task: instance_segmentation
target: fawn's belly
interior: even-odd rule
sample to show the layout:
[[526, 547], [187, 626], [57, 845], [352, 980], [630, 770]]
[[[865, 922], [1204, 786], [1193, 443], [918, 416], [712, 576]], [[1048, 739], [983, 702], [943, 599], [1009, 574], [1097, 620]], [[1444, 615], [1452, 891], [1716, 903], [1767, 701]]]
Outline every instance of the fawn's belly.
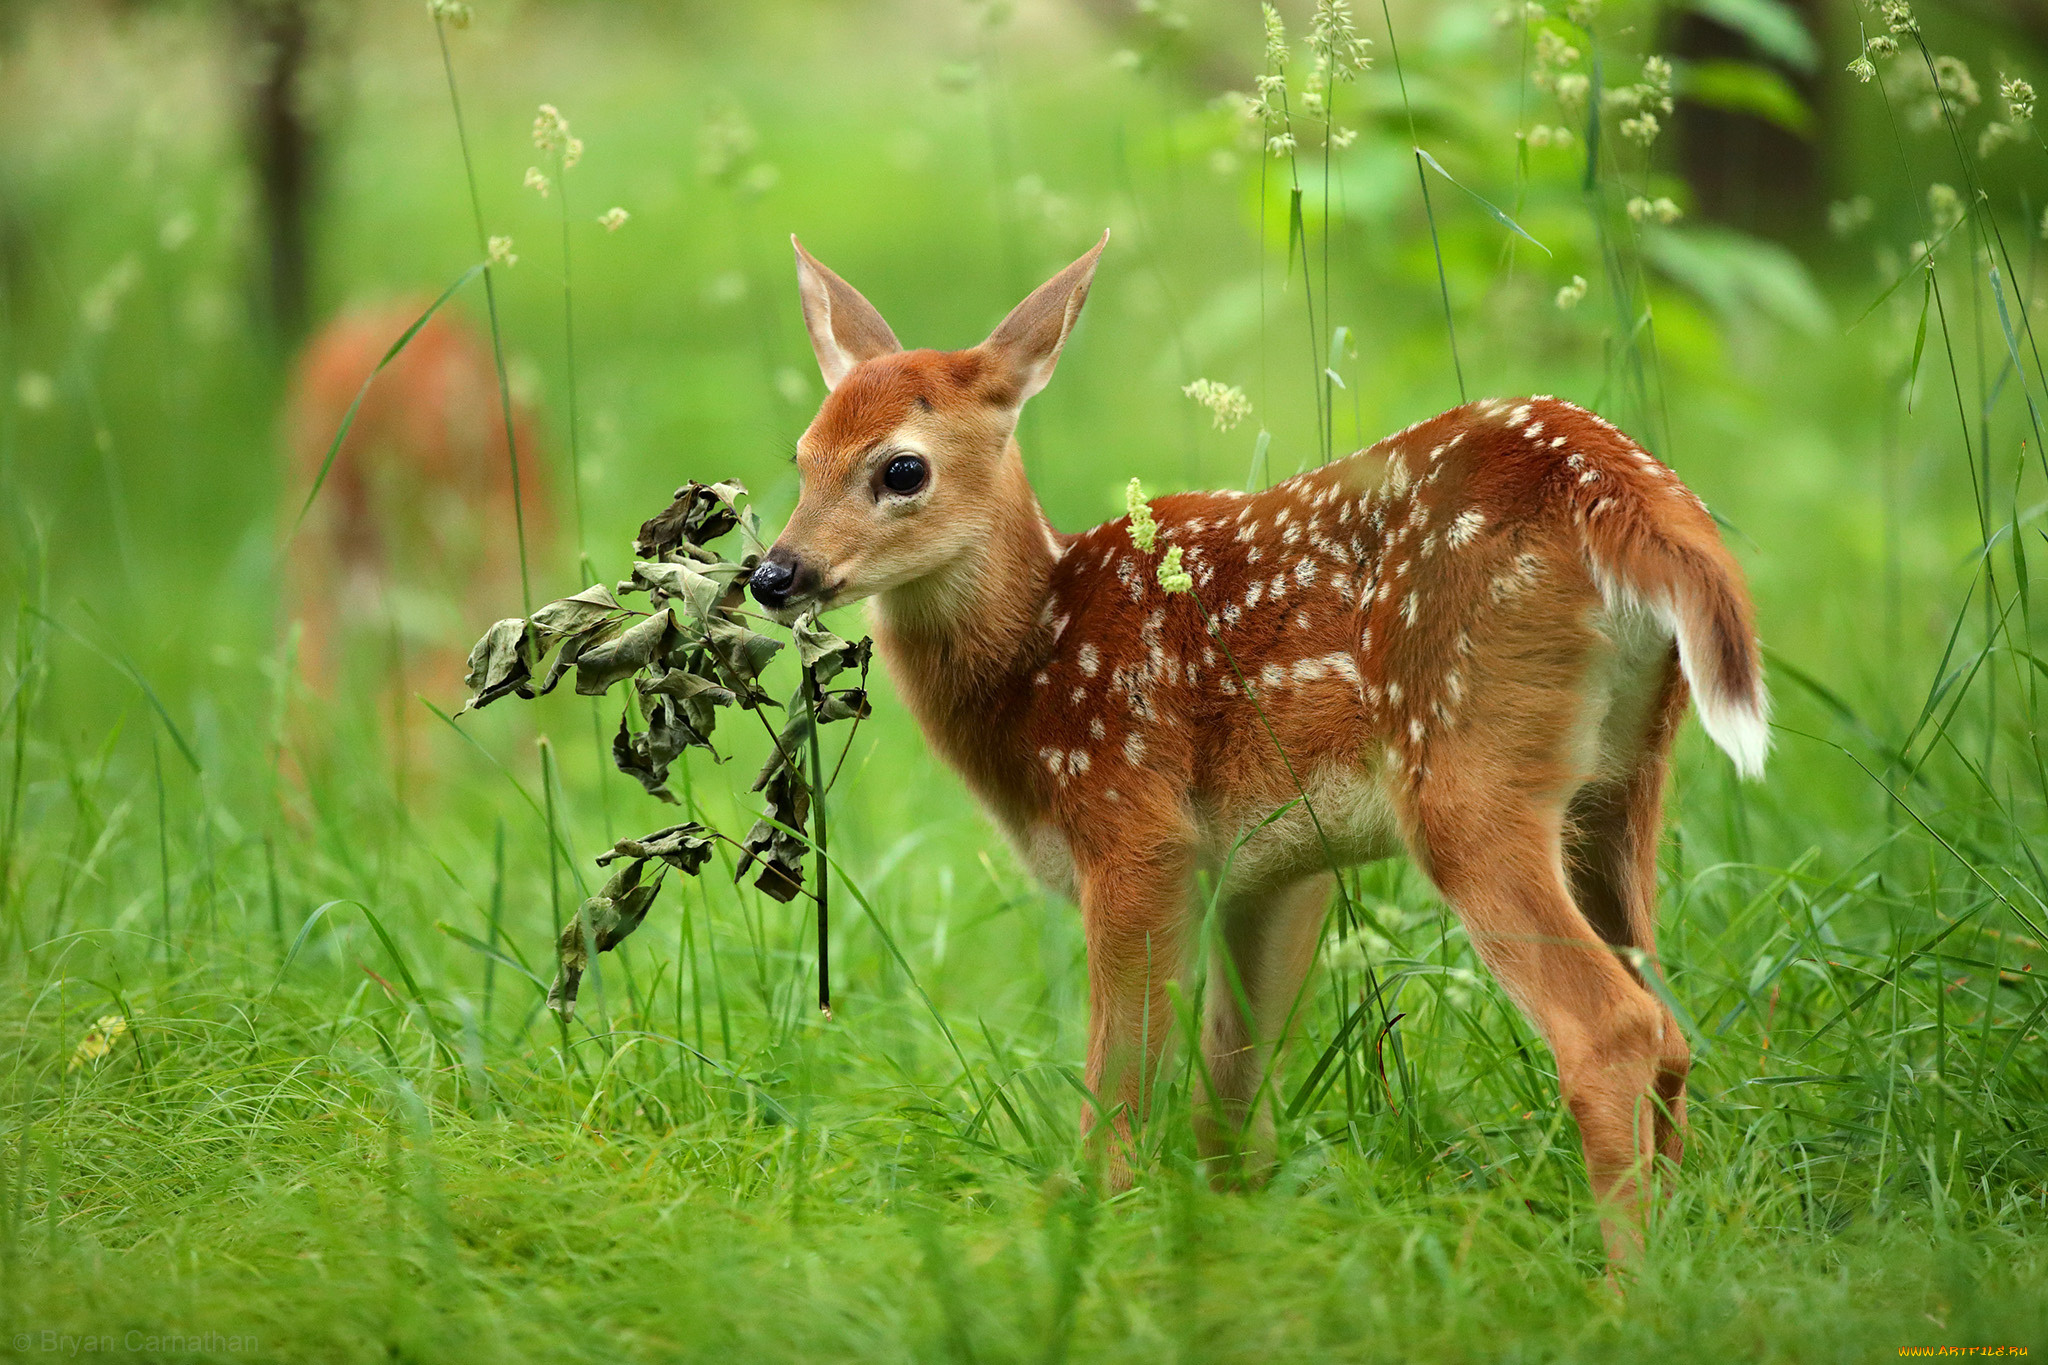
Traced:
[[1370, 745], [1356, 763], [1325, 766], [1306, 775], [1302, 790], [1284, 798], [1220, 804], [1202, 818], [1202, 865], [1221, 881], [1227, 895], [1282, 885], [1323, 871], [1379, 860], [1401, 851], [1404, 846], [1394, 800], [1395, 773], [1378, 745]]

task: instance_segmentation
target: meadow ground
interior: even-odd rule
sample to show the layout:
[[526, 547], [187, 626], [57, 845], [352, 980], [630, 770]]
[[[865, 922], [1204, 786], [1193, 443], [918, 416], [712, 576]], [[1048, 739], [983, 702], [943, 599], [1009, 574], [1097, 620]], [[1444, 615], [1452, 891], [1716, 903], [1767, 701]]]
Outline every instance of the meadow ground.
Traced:
[[[1631, 84], [1673, 16], [1645, 3], [1496, 23], [1493, 4], [1394, 5], [1399, 74], [1376, 6], [1358, 17], [1376, 64], [1335, 93], [1334, 139], [1301, 98], [1314, 60], [1297, 12], [1292, 127], [1206, 98], [1202, 54], [1267, 72], [1256, 16], [1225, 6], [1136, 7], [1108, 33], [1058, 6], [927, 3], [843, 15], [815, 7], [489, 6], [449, 38], [488, 235], [512, 236], [519, 264], [493, 269], [513, 382], [547, 412], [561, 535], [533, 547], [536, 602], [628, 573], [630, 531], [685, 479], [744, 478], [772, 527], [795, 499], [788, 449], [819, 397], [783, 245], [791, 230], [878, 303], [908, 344], [968, 345], [1035, 281], [1114, 228], [1086, 319], [1021, 434], [1042, 498], [1066, 530], [1115, 515], [1130, 477], [1155, 490], [1265, 482], [1480, 393], [1555, 392], [1609, 412], [1703, 493], [1751, 574], [1780, 710], [1770, 777], [1744, 787], [1692, 726], [1681, 742], [1663, 870], [1663, 958], [1695, 1051], [1691, 1140], [1625, 1299], [1613, 1295], [1552, 1063], [1417, 873], [1390, 863], [1352, 877], [1358, 924], [1334, 923], [1276, 1105], [1284, 1163], [1261, 1193], [1215, 1193], [1192, 1164], [1185, 1066], [1162, 1097], [1138, 1189], [1105, 1198], [1076, 1142], [1085, 981], [1076, 913], [1037, 888], [921, 742], [883, 677], [832, 795], [834, 1017], [818, 1015], [809, 913], [732, 884], [727, 861], [671, 883], [562, 1029], [543, 1006], [555, 928], [596, 881], [591, 855], [672, 818], [608, 764], [614, 704], [561, 694], [448, 722], [385, 685], [395, 625], [316, 680], [299, 677], [280, 609], [278, 407], [286, 351], [243, 303], [255, 212], [236, 127], [234, 9], [22, 7], [4, 30], [0, 396], [0, 655], [0, 1351], [242, 1360], [921, 1359], [1869, 1361], [1936, 1346], [2048, 1349], [2048, 755], [2042, 748], [2045, 379], [2035, 346], [2048, 152], [2025, 124], [2007, 146], [1979, 146], [2002, 104], [1987, 54], [2023, 73], [2020, 40], [1929, 6], [1927, 44], [1975, 64], [1980, 99], [1926, 109], [1912, 33], [1865, 85], [1843, 70], [1876, 13], [1836, 6], [1816, 34], [1837, 237], [1816, 226], [1803, 255], [1653, 208], [1689, 191], [1608, 112], [1592, 177], [1567, 75]], [[433, 20], [413, 2], [335, 9], [314, 86], [327, 142], [314, 310], [441, 289], [481, 258]], [[735, 724], [728, 764], [694, 751], [677, 772], [688, 813], [731, 832], [753, 822], [755, 754]], [[520, 187], [538, 103], [559, 104], [588, 150], [545, 201]], [[1791, 89], [1681, 69], [1679, 89], [1787, 112]], [[1226, 432], [1179, 392], [1197, 376], [1243, 387], [1254, 415]], [[453, 667], [419, 689], [450, 713], [463, 695]], [[1437, 162], [1423, 206], [1409, 123]], [[1790, 42], [1758, 3], [1754, 41]], [[484, 318], [475, 280], [449, 306]]]

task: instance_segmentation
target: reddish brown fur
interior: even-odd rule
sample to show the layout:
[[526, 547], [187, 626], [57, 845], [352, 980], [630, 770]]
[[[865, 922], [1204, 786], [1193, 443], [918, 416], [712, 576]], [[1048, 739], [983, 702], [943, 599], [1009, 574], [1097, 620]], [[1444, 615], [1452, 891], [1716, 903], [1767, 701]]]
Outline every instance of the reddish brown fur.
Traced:
[[[1357, 454], [1255, 494], [1190, 493], [1156, 499], [1157, 546], [1137, 550], [1125, 518], [1067, 537], [1046, 524], [1010, 434], [1016, 410], [991, 399], [989, 373], [1013, 372], [1024, 395], [1044, 383], [1085, 291], [1092, 254], [1032, 297], [980, 348], [953, 356], [848, 347], [846, 337], [886, 334], [886, 324], [848, 324], [867, 304], [836, 278], [826, 319], [806, 278], [807, 319], [835, 391], [799, 448], [805, 494], [777, 548], [813, 569], [813, 608], [877, 593], [877, 639], [914, 715], [1044, 877], [1079, 898], [1089, 946], [1091, 1013], [1088, 1077], [1127, 1137], [1173, 1020], [1166, 985], [1183, 971], [1197, 914], [1189, 893], [1197, 869], [1221, 878], [1229, 975], [1211, 976], [1203, 1048], [1211, 1086], [1202, 1142], [1218, 1158], [1239, 1153], [1245, 1127], [1263, 1128], [1264, 1074], [1297, 1000], [1329, 897], [1329, 866], [1409, 849], [1467, 925], [1479, 953], [1552, 1046], [1618, 1259], [1633, 1250], [1649, 1158], [1680, 1154], [1687, 1048], [1676, 1023], [1637, 973], [1654, 967], [1655, 857], [1667, 752], [1687, 698], [1678, 645], [1747, 741], [1761, 734], [1763, 699], [1747, 597], [1704, 509], [1670, 471], [1597, 416], [1553, 399], [1467, 404]], [[866, 476], [894, 451], [928, 456], [931, 484], [914, 498], [891, 498]], [[1169, 595], [1156, 580], [1159, 556], [1177, 545], [1194, 591]]]
[[[392, 681], [404, 694], [418, 686], [444, 691], [459, 674], [464, 625], [517, 610], [519, 594], [512, 488], [497, 374], [489, 342], [444, 311], [428, 321], [370, 385], [305, 525], [291, 544], [285, 612], [305, 626], [300, 651], [303, 676], [321, 688], [347, 652], [347, 636], [372, 637], [371, 658], [387, 659], [395, 633], [407, 659]], [[312, 337], [299, 359], [287, 399], [285, 422], [291, 457], [282, 510], [291, 524], [356, 396], [387, 350], [425, 309], [420, 301], [345, 312]], [[533, 415], [522, 403], [513, 410], [529, 553], [543, 546], [551, 526], [550, 501], [541, 478]], [[401, 586], [450, 601], [446, 632], [416, 621], [397, 627], [391, 589]]]

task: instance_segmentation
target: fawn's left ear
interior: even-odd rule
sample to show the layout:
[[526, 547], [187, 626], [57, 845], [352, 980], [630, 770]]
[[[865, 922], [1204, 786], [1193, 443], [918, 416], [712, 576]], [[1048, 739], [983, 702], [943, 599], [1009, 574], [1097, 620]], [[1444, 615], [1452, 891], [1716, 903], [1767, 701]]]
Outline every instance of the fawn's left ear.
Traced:
[[833, 389], [861, 361], [902, 350], [892, 330], [874, 307], [855, 289], [809, 254], [793, 234], [791, 240], [796, 254], [803, 315], [827, 389]]
[[1107, 230], [1095, 247], [1031, 294], [1010, 313], [980, 348], [1009, 371], [1017, 389], [1016, 400], [1019, 404], [1044, 388], [1051, 378], [1057, 359], [1087, 296], [1097, 262], [1110, 236]]

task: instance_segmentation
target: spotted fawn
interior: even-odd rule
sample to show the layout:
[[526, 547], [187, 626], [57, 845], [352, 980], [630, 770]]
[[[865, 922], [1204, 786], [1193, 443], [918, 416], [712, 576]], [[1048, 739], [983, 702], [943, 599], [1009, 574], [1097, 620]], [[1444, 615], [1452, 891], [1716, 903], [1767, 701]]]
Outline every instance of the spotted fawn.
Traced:
[[[1155, 499], [1156, 553], [1134, 547], [1127, 517], [1072, 536], [1052, 528], [1031, 488], [1014, 434], [1021, 405], [1046, 385], [1084, 302], [1104, 241], [1032, 294], [978, 347], [906, 351], [862, 295], [796, 245], [803, 314], [830, 394], [797, 446], [802, 497], [750, 582], [758, 601], [785, 617], [874, 598], [874, 633], [895, 682], [930, 742], [962, 775], [1040, 879], [1079, 903], [1087, 944], [1091, 1012], [1085, 1076], [1110, 1120], [1098, 1126], [1113, 1181], [1128, 1183], [1130, 1147], [1174, 1019], [1168, 986], [1187, 970], [1201, 915], [1197, 874], [1216, 885], [1220, 940], [1205, 992], [1198, 1141], [1206, 1156], [1256, 1172], [1272, 1158], [1267, 1079], [1312, 963], [1338, 868], [1407, 850], [1464, 923], [1481, 958], [1552, 1049], [1615, 1262], [1634, 1255], [1654, 1157], [1680, 1157], [1689, 1053], [1679, 1026], [1642, 974], [1659, 971], [1654, 942], [1656, 859], [1668, 754], [1688, 700], [1744, 776], [1760, 775], [1767, 747], [1767, 702], [1746, 589], [1704, 506], [1671, 471], [1598, 415], [1552, 397], [1474, 402], [1416, 424], [1356, 454], [1259, 492], [1186, 493]], [[1162, 589], [1157, 554], [1178, 546], [1191, 591]]]

